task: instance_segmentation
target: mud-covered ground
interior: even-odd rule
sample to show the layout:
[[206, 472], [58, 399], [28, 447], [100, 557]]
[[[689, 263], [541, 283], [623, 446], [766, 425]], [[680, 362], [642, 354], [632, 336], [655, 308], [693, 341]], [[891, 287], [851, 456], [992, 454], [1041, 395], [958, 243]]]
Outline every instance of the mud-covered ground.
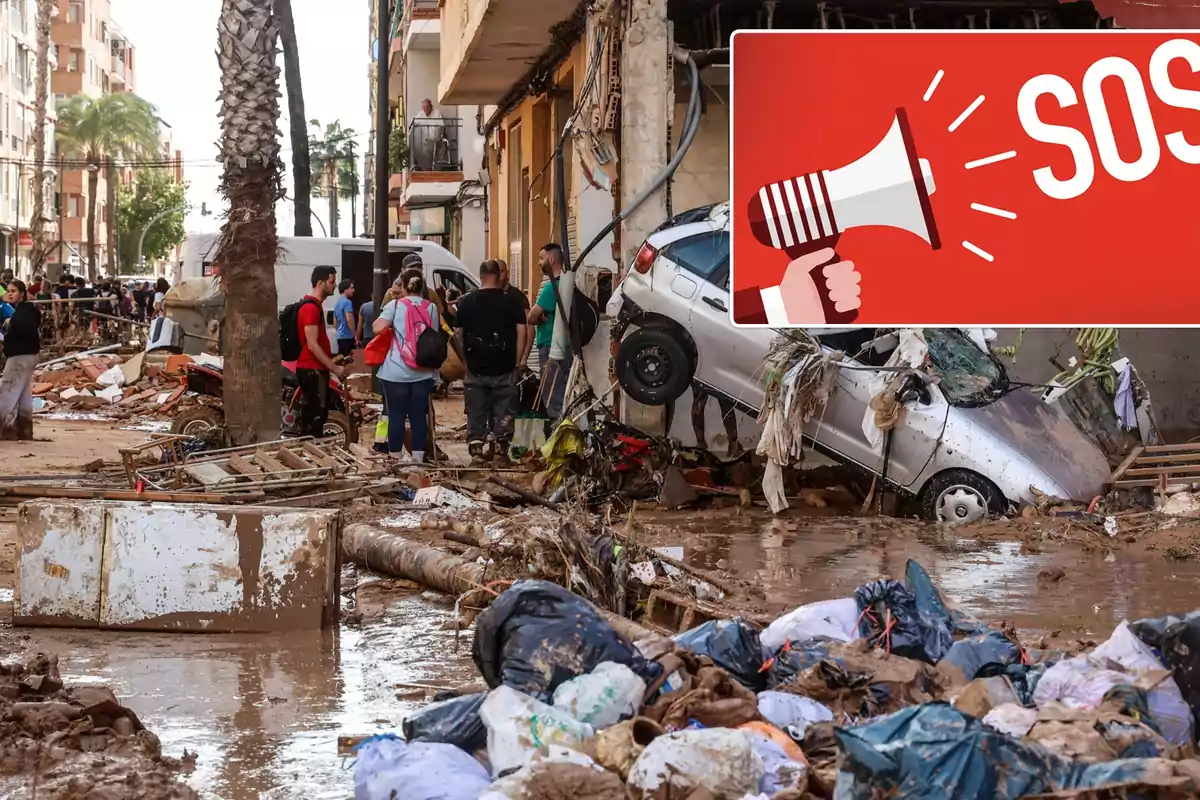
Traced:
[[[154, 761], [154, 751], [136, 748], [149, 737], [127, 737], [105, 753], [49, 767], [39, 760], [14, 762], [18, 790], [0, 782], [0, 796], [27, 796], [35, 774], [41, 784], [36, 797], [85, 797], [51, 789], [52, 772], [88, 766], [88, 775], [158, 775], [187, 753], [196, 756], [179, 778], [205, 799], [347, 798], [353, 794], [351, 761], [337, 756], [337, 737], [397, 731], [405, 714], [424, 705], [435, 687], [460, 685], [476, 678], [470, 658], [471, 633], [452, 630], [453, 600], [410, 585], [348, 570], [343, 583], [344, 622], [332, 631], [249, 636], [153, 634], [10, 628], [14, 555], [12, 523], [0, 523], [0, 651], [13, 663], [44, 653], [57, 656], [61, 680], [69, 687], [111, 686], [117, 700], [157, 737], [165, 761]], [[1057, 647], [1105, 638], [1119, 620], [1200, 607], [1200, 561], [1184, 560], [1200, 550], [1200, 526], [1154, 529], [1131, 521], [1115, 538], [1071, 520], [1041, 518], [991, 522], [968, 528], [940, 529], [910, 520], [843, 517], [847, 506], [797, 508], [777, 519], [760, 509], [719, 508], [670, 513], [638, 509], [634, 520], [641, 543], [683, 548], [684, 560], [746, 588], [745, 610], [773, 615], [803, 603], [851, 594], [859, 584], [883, 576], [902, 576], [906, 559], [916, 557], [951, 600], [984, 620], [1015, 626], [1026, 640], [1054, 639]], [[43, 450], [55, 452], [52, 471], [70, 471], [94, 458], [109, 458], [135, 434], [92, 422], [39, 424], [37, 444], [0, 443], [0, 474], [32, 474]], [[394, 508], [373, 515], [376, 523], [410, 529], [422, 515]], [[480, 522], [500, 524], [503, 516], [482, 512]]]

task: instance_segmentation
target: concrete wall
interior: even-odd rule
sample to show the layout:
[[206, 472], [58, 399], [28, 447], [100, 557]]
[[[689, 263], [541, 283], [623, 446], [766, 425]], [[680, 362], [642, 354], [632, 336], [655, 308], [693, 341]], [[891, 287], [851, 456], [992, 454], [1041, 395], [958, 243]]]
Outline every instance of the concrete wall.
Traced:
[[[1182, 443], [1200, 435], [1200, 330], [1162, 329], [1124, 329], [1120, 333], [1121, 353], [1131, 359], [1150, 392], [1157, 421], [1166, 443]], [[1064, 366], [1072, 355], [1077, 355], [1074, 329], [1033, 329], [1024, 331], [1015, 366], [1009, 358], [1002, 359], [1014, 379], [1034, 383], [1048, 380], [1059, 371], [1047, 360], [1058, 352], [1058, 359]], [[1016, 330], [1000, 330], [998, 342], [1003, 345], [1012, 344], [1016, 338]]]
[[406, 128], [421, 110], [421, 102], [428, 97], [433, 103], [435, 108], [439, 108], [443, 117], [458, 117], [458, 107], [450, 106], [438, 106], [439, 55], [437, 50], [408, 50], [404, 79], [404, 96], [406, 100], [404, 107]]
[[458, 256], [468, 270], [475, 274], [479, 265], [487, 256], [484, 229], [484, 209], [481, 203], [469, 203], [461, 209], [462, 221], [462, 239]]
[[[710, 92], [706, 113], [702, 116], [700, 126], [691, 146], [671, 181], [671, 211], [675, 213], [711, 203], [728, 201], [730, 193], [729, 159], [730, 155], [730, 127], [729, 106], [714, 99]], [[687, 96], [680, 91], [676, 95], [676, 101], [672, 131], [672, 153], [677, 148], [683, 132]], [[727, 87], [715, 87], [722, 99], [728, 102]]]

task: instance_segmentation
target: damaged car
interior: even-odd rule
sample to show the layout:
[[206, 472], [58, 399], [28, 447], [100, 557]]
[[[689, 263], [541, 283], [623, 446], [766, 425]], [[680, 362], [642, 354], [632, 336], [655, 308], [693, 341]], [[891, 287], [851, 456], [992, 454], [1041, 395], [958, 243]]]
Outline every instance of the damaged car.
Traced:
[[[1112, 468], [1102, 451], [1059, 409], [1042, 401], [1026, 387], [1011, 383], [1002, 364], [990, 353], [980, 331], [948, 328], [916, 330], [924, 349], [923, 371], [932, 381], [912, 380], [898, 393], [905, 410], [885, 449], [871, 430], [871, 400], [892, 373], [884, 371], [900, 343], [904, 331], [867, 328], [809, 329], [824, 353], [842, 352], [835, 389], [825, 407], [804, 426], [803, 437], [820, 451], [840, 462], [860, 467], [917, 500], [924, 518], [962, 524], [1049, 497], [1086, 502], [1101, 493]], [[690, 388], [699, 389], [756, 418], [764, 402], [763, 365], [780, 330], [734, 326], [729, 315], [729, 207], [723, 203], [678, 215], [649, 236], [607, 305], [615, 339], [620, 341], [616, 361], [617, 377], [624, 391], [637, 402], [656, 407], [675, 401]]]

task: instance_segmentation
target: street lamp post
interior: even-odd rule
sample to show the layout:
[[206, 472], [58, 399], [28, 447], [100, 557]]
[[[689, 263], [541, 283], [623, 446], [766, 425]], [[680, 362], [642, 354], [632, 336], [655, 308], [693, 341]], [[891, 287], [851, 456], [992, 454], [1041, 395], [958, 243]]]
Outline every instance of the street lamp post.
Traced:
[[137, 247], [135, 263], [140, 266], [143, 264], [143, 247], [145, 238], [149, 230], [155, 223], [169, 215], [186, 209], [177, 207], [164, 210], [151, 219], [144, 228], [139, 238]]

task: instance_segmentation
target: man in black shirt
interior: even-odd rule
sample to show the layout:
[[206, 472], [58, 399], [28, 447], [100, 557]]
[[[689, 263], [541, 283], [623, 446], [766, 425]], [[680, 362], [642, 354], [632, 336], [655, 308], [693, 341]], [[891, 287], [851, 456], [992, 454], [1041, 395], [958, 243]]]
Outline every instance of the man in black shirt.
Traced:
[[459, 302], [455, 325], [461, 329], [467, 370], [464, 386], [469, 452], [474, 459], [491, 460], [495, 451], [505, 455], [513, 432], [513, 406], [516, 395], [514, 376], [518, 357], [522, 351], [526, 325], [523, 306], [500, 286], [501, 267], [495, 260], [487, 260], [480, 265], [481, 289], [467, 294]]

